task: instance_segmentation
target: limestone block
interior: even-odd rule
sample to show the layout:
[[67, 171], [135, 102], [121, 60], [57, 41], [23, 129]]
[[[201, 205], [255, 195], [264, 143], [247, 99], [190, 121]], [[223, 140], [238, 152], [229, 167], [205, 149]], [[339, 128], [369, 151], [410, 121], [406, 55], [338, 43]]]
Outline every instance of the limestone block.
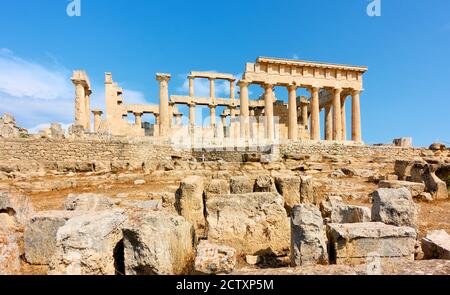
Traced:
[[422, 238], [422, 250], [424, 253], [424, 259], [443, 259], [450, 260], [450, 235], [446, 231], [442, 230], [434, 230], [436, 231], [431, 231], [427, 233], [426, 237]]
[[67, 221], [76, 214], [75, 211], [49, 211], [45, 212], [41, 212], [33, 216], [30, 221], [26, 226], [24, 234], [24, 241], [25, 257], [28, 263], [38, 265], [45, 265], [50, 263], [50, 260], [56, 250], [56, 237], [58, 229], [66, 224]]
[[326, 264], [328, 261], [326, 235], [323, 220], [319, 210], [315, 205], [309, 204], [294, 205], [291, 216], [291, 266], [301, 266], [315, 264]]
[[70, 194], [67, 198], [64, 203], [64, 209], [71, 211], [100, 211], [110, 209], [114, 206], [114, 203], [107, 197], [105, 195], [89, 193], [83, 194]]
[[280, 255], [288, 253], [290, 234], [289, 221], [287, 217], [282, 196], [276, 193], [248, 193], [250, 194], [219, 195], [206, 201], [208, 229], [208, 240], [214, 243], [223, 244], [235, 248], [239, 254], [261, 255], [272, 254]]
[[367, 263], [379, 258], [381, 262], [391, 260], [401, 260], [414, 261], [414, 248], [416, 240], [416, 231], [414, 228], [393, 226], [378, 222], [369, 222], [371, 223], [327, 224], [327, 232], [330, 245], [330, 262], [336, 264], [358, 264]]
[[231, 178], [230, 182], [230, 186], [231, 194], [242, 194], [249, 193], [253, 192], [254, 185], [254, 181], [248, 177], [244, 176], [236, 176]]
[[300, 202], [303, 203], [311, 203], [315, 204], [316, 203], [316, 199], [314, 187], [313, 182], [313, 177], [311, 176], [301, 176], [300, 197]]
[[0, 275], [16, 275], [20, 273], [20, 267], [21, 245], [20, 246], [21, 235], [19, 231], [14, 217], [6, 213], [0, 213]]
[[230, 193], [230, 187], [228, 181], [224, 179], [212, 179], [206, 189], [206, 192], [209, 194], [226, 194]]
[[329, 196], [321, 202], [320, 207], [322, 215], [327, 221], [329, 223], [347, 223], [370, 222], [371, 220], [371, 212], [369, 208], [361, 206], [349, 205], [344, 203], [340, 197], [336, 196]]
[[301, 201], [300, 194], [301, 178], [298, 176], [286, 176], [279, 176], [275, 178], [275, 181], [278, 192], [284, 197], [285, 207], [289, 214], [294, 206], [300, 204]]
[[395, 189], [403, 187], [407, 188], [410, 192], [413, 198], [417, 197], [422, 193], [423, 193], [425, 189], [425, 185], [422, 183], [411, 182], [405, 181], [387, 180], [383, 180], [379, 182], [378, 186], [381, 188], [395, 188]]
[[234, 248], [222, 245], [218, 245], [207, 241], [206, 240], [202, 240], [197, 247], [197, 251], [195, 261], [195, 268], [196, 272], [207, 274], [216, 274], [223, 273], [227, 274], [232, 272], [236, 265], [236, 251]]
[[50, 262], [49, 274], [56, 275], [108, 275], [121, 274], [124, 270], [122, 233], [121, 229], [126, 219], [122, 210], [110, 210], [88, 213], [73, 217], [63, 226], [57, 231], [56, 242], [56, 251]]
[[446, 183], [437, 177], [435, 173], [433, 173], [429, 172], [425, 174], [423, 179], [425, 183], [426, 189], [426, 191], [430, 193], [435, 200], [443, 200], [448, 198], [449, 194]]
[[181, 216], [160, 212], [136, 212], [136, 214], [130, 216], [123, 229], [125, 266], [125, 273], [128, 275], [174, 275], [187, 274], [193, 267], [194, 255], [194, 230], [191, 224], [186, 219]]
[[15, 217], [17, 222], [22, 226], [28, 223], [28, 221], [34, 213], [34, 209], [32, 205], [31, 199], [29, 197], [17, 194], [16, 193], [0, 192], [0, 212], [8, 214]]
[[403, 187], [398, 189], [381, 188], [372, 193], [371, 195], [373, 203], [372, 210], [372, 221], [381, 222], [392, 225], [401, 226], [407, 226], [416, 228], [418, 215], [418, 207], [414, 202], [408, 189]]
[[202, 177], [196, 176], [191, 176], [182, 180], [179, 188], [176, 195], [176, 203], [175, 205], [179, 214], [192, 224], [195, 230], [197, 237], [201, 237], [205, 235], [205, 225], [206, 223], [204, 215], [204, 203], [203, 199], [204, 187], [204, 182]]
[[269, 175], [261, 175], [257, 177], [255, 181], [254, 190], [256, 192], [276, 192], [276, 189], [275, 184], [271, 176]]

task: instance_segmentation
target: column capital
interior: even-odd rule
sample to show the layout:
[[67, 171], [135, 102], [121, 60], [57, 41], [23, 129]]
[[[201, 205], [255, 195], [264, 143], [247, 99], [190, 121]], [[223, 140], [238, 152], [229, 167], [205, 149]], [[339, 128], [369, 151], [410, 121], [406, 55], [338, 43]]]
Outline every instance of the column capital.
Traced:
[[166, 73], [157, 73], [156, 75], [156, 79], [161, 82], [164, 81], [169, 81], [171, 79], [171, 75]]
[[217, 79], [214, 77], [208, 77], [208, 80], [210, 81], [214, 81]]
[[263, 88], [267, 90], [268, 89], [272, 89], [274, 88], [274, 84], [272, 83], [265, 83], [261, 86], [263, 86]]
[[91, 111], [94, 115], [99, 114], [97, 115], [102, 115], [103, 113], [103, 111], [101, 110], [93, 110]]
[[341, 94], [343, 91], [344, 90], [340, 87], [333, 87], [332, 89], [334, 90], [335, 94]]
[[352, 95], [356, 95], [361, 94], [362, 90], [352, 89], [351, 92]]
[[298, 85], [295, 83], [291, 83], [293, 84], [289, 84], [287, 87], [289, 91], [294, 91], [298, 89]]
[[217, 106], [217, 104], [213, 103], [212, 103], [207, 106], [211, 109], [212, 108], [216, 108]]
[[136, 116], [142, 116], [143, 114], [143, 112], [136, 112], [138, 111], [132, 113]]
[[244, 80], [239, 80], [237, 83], [238, 86], [241, 87], [245, 87], [249, 85], [250, 83], [250, 81]]

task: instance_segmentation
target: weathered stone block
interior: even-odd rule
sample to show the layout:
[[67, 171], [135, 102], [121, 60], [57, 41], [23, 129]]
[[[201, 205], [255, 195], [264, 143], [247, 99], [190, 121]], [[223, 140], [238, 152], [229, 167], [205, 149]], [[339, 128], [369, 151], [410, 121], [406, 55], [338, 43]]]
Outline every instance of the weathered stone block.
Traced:
[[450, 260], [450, 235], [446, 231], [442, 230], [436, 230], [427, 233], [426, 237], [422, 238], [422, 250], [424, 254], [424, 259], [443, 259]]
[[231, 194], [239, 194], [252, 193], [253, 191], [254, 185], [254, 181], [249, 178], [245, 176], [235, 176], [237, 177], [232, 177], [230, 181], [230, 186]]
[[105, 195], [89, 193], [84, 194], [70, 194], [67, 198], [64, 203], [64, 209], [71, 211], [99, 211], [111, 209], [115, 204], [107, 197]]
[[22, 237], [19, 231], [14, 217], [6, 213], [0, 213], [0, 275], [16, 275], [20, 273], [20, 264], [21, 248], [20, 241]]
[[93, 212], [73, 217], [63, 226], [57, 232], [56, 242], [57, 247], [56, 251], [50, 262], [49, 274], [58, 275], [64, 274], [71, 275], [106, 275], [123, 274], [124, 268], [122, 233], [121, 229], [126, 219], [122, 210], [103, 211]]
[[178, 213], [194, 226], [197, 237], [203, 237], [205, 234], [205, 227], [206, 223], [204, 215], [204, 203], [203, 199], [204, 187], [204, 182], [202, 177], [196, 176], [191, 176], [182, 180], [179, 188], [176, 195], [176, 206]]
[[319, 210], [315, 205], [309, 204], [303, 204], [294, 206], [291, 216], [291, 266], [301, 266], [315, 264], [325, 264], [328, 262], [327, 247], [324, 223]]
[[286, 254], [289, 250], [290, 231], [289, 224], [282, 196], [276, 193], [251, 193], [249, 194], [227, 195], [219, 195], [214, 198], [210, 199], [206, 202], [208, 228], [208, 240], [214, 243], [222, 244], [233, 247], [241, 254], [260, 255], [275, 254], [279, 255]]
[[372, 210], [372, 221], [381, 222], [392, 225], [401, 226], [408, 226], [416, 228], [417, 224], [418, 211], [418, 207], [414, 202], [408, 189], [401, 187], [403, 188], [395, 189], [381, 188], [372, 193], [371, 195], [373, 203]]
[[314, 187], [313, 182], [313, 177], [311, 176], [301, 176], [300, 197], [300, 202], [303, 203], [310, 203], [314, 204], [316, 203], [316, 199]]
[[58, 229], [66, 224], [67, 221], [76, 214], [75, 211], [48, 211], [46, 212], [41, 212], [33, 216], [30, 221], [25, 227], [24, 238], [25, 257], [28, 263], [38, 265], [45, 265], [50, 263], [50, 260], [56, 250], [56, 237]]
[[404, 187], [409, 190], [412, 196], [413, 197], [417, 197], [422, 193], [423, 193], [425, 189], [425, 185], [422, 183], [404, 181], [386, 180], [382, 180], [378, 184], [380, 188], [395, 188], [395, 189], [399, 188]]
[[232, 272], [236, 265], [236, 251], [234, 248], [226, 246], [214, 244], [204, 240], [202, 240], [197, 247], [197, 252], [195, 260], [195, 270], [200, 273], [207, 274], [216, 274], [223, 273], [227, 274]]
[[21, 225], [25, 225], [34, 213], [34, 209], [32, 205], [31, 199], [29, 197], [13, 193], [4, 192], [0, 192], [0, 213], [6, 213], [10, 215], [15, 217], [17, 222]]
[[283, 196], [285, 203], [285, 207], [289, 214], [294, 206], [300, 204], [301, 199], [300, 194], [301, 178], [298, 176], [280, 176], [275, 178], [275, 181], [278, 192]]
[[271, 176], [269, 175], [260, 175], [262, 176], [258, 176], [255, 181], [254, 190], [256, 192], [276, 192], [276, 190], [274, 182]]
[[344, 203], [340, 197], [336, 196], [328, 196], [325, 200], [321, 202], [320, 207], [323, 217], [326, 218], [328, 223], [347, 223], [370, 222], [371, 220], [371, 212], [369, 208], [361, 206], [349, 205]]
[[224, 179], [212, 179], [206, 189], [207, 194], [226, 194], [230, 193], [230, 187], [228, 181]]
[[377, 222], [369, 223], [333, 224], [327, 224], [328, 229], [327, 232], [330, 245], [330, 262], [336, 264], [360, 264], [370, 261], [374, 258], [378, 258], [382, 260], [405, 260], [414, 261], [414, 248], [416, 241], [416, 229], [409, 227], [400, 227]]
[[123, 229], [125, 262], [125, 273], [128, 275], [174, 275], [187, 274], [192, 270], [195, 253], [194, 252], [194, 230], [191, 224], [186, 219], [181, 216], [174, 215], [161, 212], [136, 212], [136, 214], [130, 216]]

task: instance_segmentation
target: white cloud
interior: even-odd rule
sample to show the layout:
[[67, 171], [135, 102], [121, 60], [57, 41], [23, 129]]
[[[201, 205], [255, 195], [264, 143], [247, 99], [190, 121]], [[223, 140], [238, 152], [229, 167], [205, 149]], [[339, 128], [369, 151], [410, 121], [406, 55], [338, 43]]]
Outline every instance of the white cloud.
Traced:
[[296, 54], [293, 54], [292, 59], [298, 60], [299, 58], [300, 57]]
[[[52, 58], [52, 66], [46, 66], [17, 56], [10, 50], [6, 48], [0, 48], [0, 115], [3, 113], [9, 113], [15, 117], [19, 126], [27, 128], [34, 133], [49, 126], [51, 122], [59, 122], [66, 129], [74, 122], [74, 89], [70, 80], [71, 72], [64, 67], [60, 65]], [[91, 108], [97, 108], [104, 109], [105, 103], [105, 94], [103, 85], [92, 85], [93, 90], [93, 94], [91, 98]], [[127, 104], [140, 104], [147, 103], [143, 93], [135, 90], [124, 89], [124, 97]]]
[[0, 52], [0, 92], [13, 97], [25, 97], [50, 100], [62, 98], [62, 97], [69, 98], [72, 92], [72, 88], [69, 78], [70, 72], [62, 68], [49, 69], [37, 63], [25, 60], [16, 56], [13, 52], [8, 49], [2, 49]]

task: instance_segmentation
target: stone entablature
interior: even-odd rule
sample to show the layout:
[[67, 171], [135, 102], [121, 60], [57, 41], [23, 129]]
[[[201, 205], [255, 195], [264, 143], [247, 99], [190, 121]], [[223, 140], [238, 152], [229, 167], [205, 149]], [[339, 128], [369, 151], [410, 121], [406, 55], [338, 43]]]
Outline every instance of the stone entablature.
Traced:
[[299, 86], [330, 88], [348, 88], [361, 91], [363, 90], [363, 85], [362, 76], [369, 68], [363, 67], [315, 62], [311, 62], [305, 61], [263, 57], [259, 57], [255, 63], [247, 63], [245, 72], [243, 78], [253, 83], [280, 85], [290, 85], [294, 83]]

